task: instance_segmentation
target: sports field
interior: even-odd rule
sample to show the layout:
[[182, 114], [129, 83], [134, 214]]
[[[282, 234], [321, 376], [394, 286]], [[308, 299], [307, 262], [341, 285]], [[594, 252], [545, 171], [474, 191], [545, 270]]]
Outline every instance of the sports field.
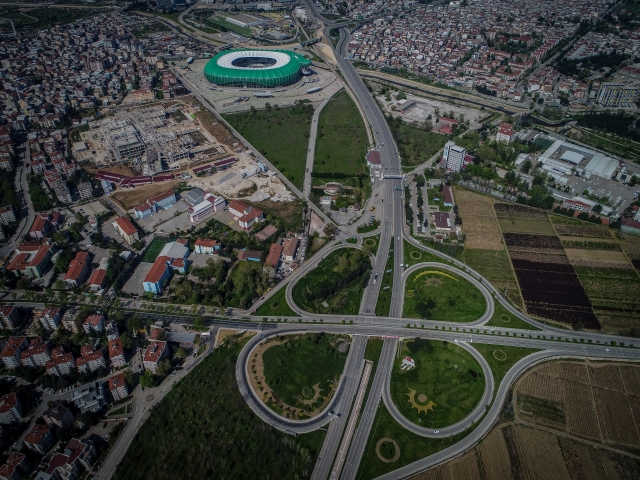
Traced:
[[151, 243], [145, 252], [141, 260], [142, 262], [153, 263], [157, 258], [162, 249], [170, 240], [166, 238], [156, 237]]

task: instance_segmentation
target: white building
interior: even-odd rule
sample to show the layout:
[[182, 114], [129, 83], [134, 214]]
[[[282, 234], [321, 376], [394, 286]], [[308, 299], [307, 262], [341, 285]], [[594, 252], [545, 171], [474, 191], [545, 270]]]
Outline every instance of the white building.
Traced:
[[458, 172], [461, 170], [464, 160], [466, 154], [466, 150], [462, 147], [457, 145], [453, 142], [448, 142], [445, 144], [443, 158], [443, 165], [446, 169], [451, 171]]

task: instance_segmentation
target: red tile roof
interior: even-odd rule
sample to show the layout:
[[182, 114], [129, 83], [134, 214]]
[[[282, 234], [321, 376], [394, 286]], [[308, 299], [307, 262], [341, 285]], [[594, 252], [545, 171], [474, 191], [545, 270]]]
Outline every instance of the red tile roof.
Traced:
[[89, 286], [96, 285], [101, 287], [103, 285], [106, 275], [106, 270], [102, 269], [96, 269], [92, 274], [89, 280]]
[[128, 235], [132, 235], [137, 232], [137, 231], [136, 227], [132, 224], [130, 220], [125, 217], [118, 217], [115, 221], [122, 231], [123, 231]]
[[112, 391], [123, 386], [126, 383], [125, 378], [123, 373], [121, 373], [114, 376], [109, 379], [109, 390]]
[[230, 211], [240, 212], [238, 213], [243, 214], [249, 207], [243, 203], [236, 200], [234, 200], [229, 204], [228, 209], [232, 214], [233, 215], [235, 215], [235, 213]]
[[144, 359], [145, 362], [150, 362], [157, 363], [159, 360], [163, 352], [167, 347], [166, 342], [157, 340], [153, 340], [145, 352]]
[[10, 337], [1, 353], [0, 352], [0, 357], [13, 357], [18, 349], [25, 343], [27, 337]]
[[160, 281], [165, 272], [167, 268], [167, 263], [172, 261], [171, 257], [165, 256], [161, 256], [157, 258], [152, 267], [145, 277], [144, 282], [156, 283]]
[[44, 425], [36, 424], [30, 432], [25, 438], [25, 442], [38, 445], [42, 440], [45, 435], [51, 430]]
[[117, 338], [108, 342], [108, 346], [109, 358], [114, 358], [120, 356], [124, 354], [124, 350], [122, 344], [121, 338]]
[[4, 396], [0, 397], [0, 413], [5, 413], [11, 409], [17, 406], [17, 402], [18, 402], [16, 394], [12, 392]]
[[197, 239], [195, 243], [195, 246], [199, 246], [203, 247], [214, 248], [221, 245], [216, 239]]
[[85, 268], [89, 259], [89, 252], [81, 251], [76, 254], [74, 259], [70, 262], [69, 267], [65, 275], [64, 280], [65, 281], [69, 280], [74, 281], [78, 280]]
[[104, 315], [100, 314], [93, 314], [89, 316], [88, 316], [86, 320], [83, 323], [83, 325], [87, 325], [98, 326], [102, 320], [103, 322], [104, 320]]
[[9, 457], [5, 463], [5, 464], [0, 467], [0, 477], [5, 478], [12, 478], [16, 470], [20, 464], [27, 458], [24, 454], [13, 452]]
[[74, 364], [74, 358], [71, 352], [61, 356], [57, 356], [46, 362], [46, 369], [48, 370], [53, 367], [67, 363]]
[[279, 261], [281, 255], [283, 251], [283, 247], [275, 243], [271, 245], [270, 250], [265, 263], [270, 266], [275, 267]]
[[165, 199], [175, 195], [174, 191], [172, 190], [168, 190], [170, 191], [163, 192], [148, 199], [149, 202], [159, 202]]

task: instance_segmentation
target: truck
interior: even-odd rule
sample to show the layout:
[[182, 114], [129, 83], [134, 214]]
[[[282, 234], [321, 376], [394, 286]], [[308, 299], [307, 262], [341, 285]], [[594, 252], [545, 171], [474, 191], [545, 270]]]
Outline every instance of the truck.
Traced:
[[252, 177], [253, 176], [257, 174], [261, 169], [258, 167], [254, 167], [240, 172], [240, 174], [243, 179]]
[[313, 87], [315, 88], [311, 88], [306, 91], [307, 94], [311, 94], [322, 90], [323, 87]]

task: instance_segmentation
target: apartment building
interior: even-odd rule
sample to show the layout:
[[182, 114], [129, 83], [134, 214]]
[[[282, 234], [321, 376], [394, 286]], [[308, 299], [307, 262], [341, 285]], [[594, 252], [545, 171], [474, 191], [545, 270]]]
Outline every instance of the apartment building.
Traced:
[[5, 368], [11, 369], [16, 368], [21, 365], [21, 352], [28, 347], [29, 343], [26, 337], [22, 336], [20, 337], [10, 337], [4, 347], [0, 354], [0, 358]]
[[3, 327], [9, 329], [15, 328], [19, 325], [21, 321], [21, 317], [20, 310], [14, 305], [6, 306], [0, 307], [0, 321]]
[[126, 242], [130, 245], [134, 243], [139, 240], [139, 235], [137, 230], [133, 223], [125, 217], [118, 217], [114, 223], [113, 221], [113, 226], [116, 230], [123, 238]]
[[143, 359], [144, 367], [151, 371], [155, 374], [157, 370], [158, 363], [166, 357], [168, 356], [169, 352], [167, 342], [163, 341], [153, 340], [145, 352]]
[[63, 280], [69, 287], [76, 287], [82, 285], [87, 278], [90, 270], [90, 254], [85, 251], [79, 251], [70, 263]]
[[56, 426], [65, 429], [71, 427], [75, 420], [71, 410], [62, 405], [54, 402], [43, 414], [42, 417], [48, 427]]
[[48, 343], [43, 341], [41, 337], [36, 337], [38, 338], [32, 339], [28, 347], [20, 353], [21, 363], [23, 366], [32, 368], [45, 367], [50, 358], [49, 346]]
[[76, 367], [75, 360], [72, 353], [65, 353], [63, 347], [57, 347], [51, 351], [51, 359], [47, 362], [45, 367], [48, 374], [51, 375], [62, 376], [69, 375]]
[[94, 350], [94, 347], [90, 343], [81, 347], [81, 356], [76, 361], [76, 367], [80, 373], [94, 372], [101, 368], [106, 368], [106, 362], [103, 354], [102, 349]]
[[32, 451], [41, 455], [45, 455], [49, 451], [56, 441], [51, 429], [44, 425], [36, 424], [27, 435], [24, 440], [25, 446]]
[[13, 392], [0, 397], [0, 423], [5, 424], [10, 424], [18, 422], [22, 419], [22, 406], [20, 401], [16, 394]]
[[46, 307], [41, 313], [38, 319], [39, 321], [46, 330], [56, 330], [61, 323], [62, 311], [60, 308], [54, 307]]
[[83, 324], [83, 327], [88, 336], [93, 332], [98, 333], [102, 333], [104, 329], [105, 322], [105, 318], [103, 314], [92, 314], [87, 317]]
[[109, 389], [114, 401], [118, 401], [126, 398], [129, 394], [129, 389], [127, 384], [123, 373], [119, 373], [109, 379], [108, 385]]
[[109, 359], [111, 364], [114, 368], [118, 368], [126, 365], [126, 362], [124, 354], [124, 349], [120, 338], [117, 338], [108, 342], [108, 351]]
[[448, 142], [445, 144], [443, 158], [443, 166], [448, 170], [456, 172], [460, 171], [464, 162], [466, 151], [463, 147], [459, 146], [452, 142]]

